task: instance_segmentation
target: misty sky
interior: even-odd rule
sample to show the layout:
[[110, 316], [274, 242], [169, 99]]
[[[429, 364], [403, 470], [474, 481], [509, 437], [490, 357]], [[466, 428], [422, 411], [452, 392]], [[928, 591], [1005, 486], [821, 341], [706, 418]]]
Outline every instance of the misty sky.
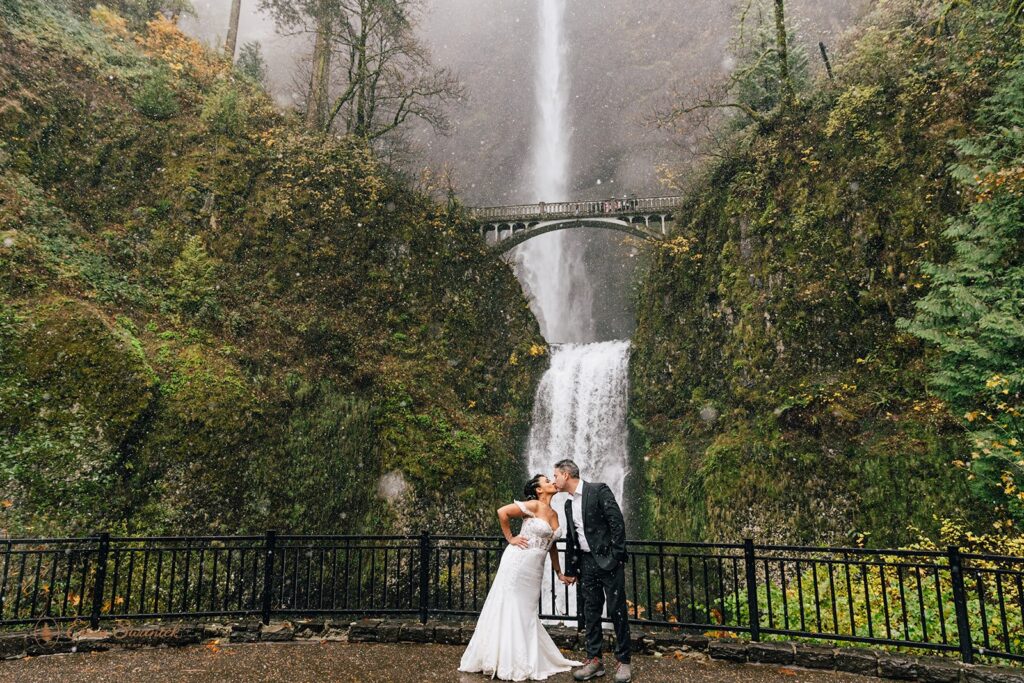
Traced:
[[[673, 92], [686, 92], [695, 82], [726, 73], [730, 66], [729, 45], [736, 13], [735, 3], [718, 0], [567, 0], [566, 30], [572, 128], [572, 197], [542, 198], [549, 201], [581, 197], [667, 193], [657, 179], [656, 165], [673, 162], [680, 152], [645, 123], [655, 108], [666, 103]], [[427, 0], [419, 26], [436, 64], [453, 68], [467, 85], [468, 100], [451, 108], [452, 134], [443, 138], [419, 128], [412, 137], [418, 153], [414, 166], [452, 165], [462, 196], [472, 205], [541, 200], [530, 195], [524, 174], [535, 111], [533, 80], [537, 14], [534, 0]], [[282, 107], [301, 103], [303, 90], [302, 63], [310, 52], [308, 36], [278, 36], [273, 21], [256, 10], [256, 0], [243, 0], [238, 44], [258, 39], [268, 63], [270, 86]], [[834, 45], [844, 28], [850, 25], [869, 0], [790, 0], [788, 12], [799, 39], [809, 47], [814, 68], [818, 40]], [[193, 0], [198, 17], [183, 17], [182, 29], [214, 47], [224, 41], [231, 0]]]

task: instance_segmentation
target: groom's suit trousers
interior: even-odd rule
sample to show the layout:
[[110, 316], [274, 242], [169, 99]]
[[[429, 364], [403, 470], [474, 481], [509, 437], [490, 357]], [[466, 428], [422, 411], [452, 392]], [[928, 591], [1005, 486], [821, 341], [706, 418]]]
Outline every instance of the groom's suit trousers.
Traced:
[[601, 621], [603, 609], [607, 598], [609, 616], [613, 623], [616, 639], [615, 657], [619, 661], [629, 663], [631, 648], [624, 576], [624, 565], [620, 564], [615, 570], [609, 571], [601, 568], [590, 553], [581, 553], [579, 589], [583, 598], [584, 614], [586, 629], [586, 649], [588, 659], [601, 656], [603, 638]]

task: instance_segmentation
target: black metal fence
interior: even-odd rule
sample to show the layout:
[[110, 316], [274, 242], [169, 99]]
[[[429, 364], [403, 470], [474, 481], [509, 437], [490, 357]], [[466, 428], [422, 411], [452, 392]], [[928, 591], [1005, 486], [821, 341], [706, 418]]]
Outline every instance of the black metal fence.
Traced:
[[[87, 619], [95, 629], [102, 621], [196, 617], [258, 617], [268, 623], [272, 616], [326, 615], [349, 616], [472, 617], [479, 614], [507, 544], [501, 538], [474, 536], [315, 536], [279, 535], [271, 531], [259, 536], [111, 537], [108, 533], [82, 539], [0, 539], [0, 627]], [[951, 546], [946, 552], [756, 545], [748, 539], [742, 545], [629, 541], [625, 577], [631, 622], [697, 631], [742, 633], [754, 640], [794, 638], [895, 646], [954, 653], [968, 663], [978, 655], [1024, 662], [1024, 558], [969, 554]], [[579, 612], [574, 588], [563, 586], [550, 576], [542, 587], [538, 608], [543, 619], [574, 623]]]

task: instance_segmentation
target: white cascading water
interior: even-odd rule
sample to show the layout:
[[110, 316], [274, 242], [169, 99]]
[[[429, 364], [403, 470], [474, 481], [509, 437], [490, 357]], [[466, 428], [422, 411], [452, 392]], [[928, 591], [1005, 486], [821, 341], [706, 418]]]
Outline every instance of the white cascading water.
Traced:
[[530, 473], [550, 473], [554, 462], [569, 457], [579, 465], [585, 479], [607, 483], [621, 504], [626, 473], [628, 452], [626, 425], [629, 346], [629, 341], [611, 341], [586, 344], [553, 345], [549, 368], [543, 376], [536, 392], [527, 449]]
[[[552, 476], [554, 463], [565, 458], [571, 459], [579, 466], [584, 480], [608, 483], [625, 514], [624, 483], [628, 470], [628, 448], [626, 422], [628, 391], [628, 365], [630, 344], [628, 340], [588, 343], [551, 345], [550, 367], [543, 376], [536, 392], [527, 447], [529, 474], [542, 473]], [[573, 616], [576, 612], [576, 586], [554, 585], [548, 567], [542, 597], [542, 611], [546, 614]], [[551, 501], [563, 530], [567, 524], [564, 506], [568, 496], [558, 493]], [[565, 568], [564, 553], [559, 560]]]
[[[514, 254], [516, 270], [551, 348], [550, 367], [542, 378], [535, 398], [526, 456], [530, 474], [543, 473], [551, 477], [554, 463], [567, 457], [579, 465], [583, 479], [608, 483], [625, 511], [623, 492], [628, 460], [626, 423], [629, 341], [595, 342], [591, 292], [581, 255], [565, 232], [558, 231], [527, 240]], [[537, 200], [558, 201], [566, 199], [570, 156], [567, 110], [569, 91], [566, 75], [566, 45], [564, 31], [565, 0], [539, 0], [540, 49], [536, 79], [539, 122], [534, 136], [531, 175], [533, 192]], [[576, 612], [575, 587], [553, 586], [548, 571], [542, 598], [543, 613], [573, 616]], [[565, 494], [558, 494], [552, 502], [565, 529]]]
[[[570, 136], [568, 122], [569, 87], [566, 68], [567, 49], [564, 32], [565, 0], [539, 0], [538, 17], [540, 35], [536, 77], [536, 98], [538, 118], [533, 134], [527, 193], [531, 202], [566, 201], [570, 161]], [[556, 231], [529, 240], [515, 250], [511, 257], [545, 337], [551, 343], [595, 340], [591, 308], [592, 291], [587, 280], [581, 254], [572, 248], [566, 232]]]

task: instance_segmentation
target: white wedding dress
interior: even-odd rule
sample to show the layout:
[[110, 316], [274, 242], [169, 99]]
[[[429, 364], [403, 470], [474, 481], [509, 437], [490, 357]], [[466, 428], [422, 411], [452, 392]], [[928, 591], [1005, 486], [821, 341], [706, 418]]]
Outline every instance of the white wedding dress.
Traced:
[[532, 516], [523, 502], [515, 501], [525, 515], [520, 534], [528, 540], [528, 549], [510, 545], [505, 549], [470, 642], [462, 657], [459, 668], [461, 672], [479, 672], [503, 680], [542, 680], [582, 664], [563, 656], [541, 623], [538, 611], [546, 555], [557, 534], [546, 521]]

